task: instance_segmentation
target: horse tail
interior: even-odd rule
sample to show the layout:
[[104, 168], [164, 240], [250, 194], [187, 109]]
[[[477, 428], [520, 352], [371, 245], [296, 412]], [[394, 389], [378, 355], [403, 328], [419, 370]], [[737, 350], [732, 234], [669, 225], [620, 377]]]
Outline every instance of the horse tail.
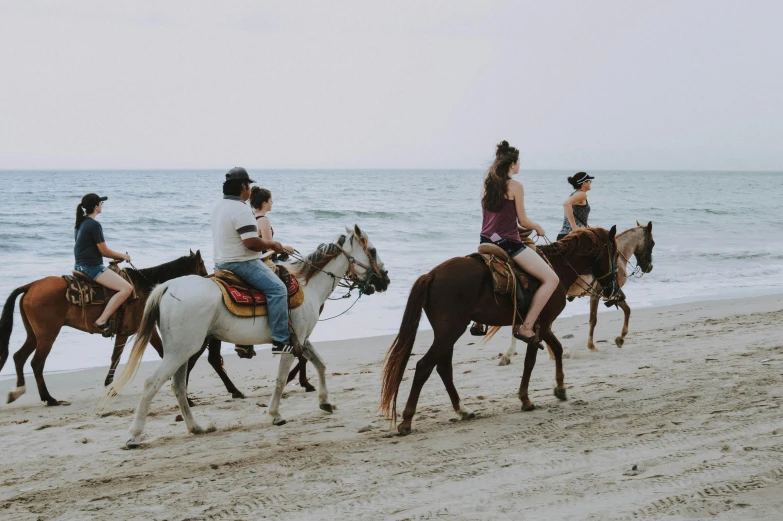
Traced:
[[397, 413], [396, 404], [400, 384], [415, 341], [417, 330], [432, 278], [431, 274], [425, 274], [418, 278], [412, 287], [402, 320], [399, 332], [388, 351], [386, 357], [382, 380], [381, 399], [380, 408], [387, 418], [391, 415], [392, 423], [396, 424]]
[[127, 363], [121, 372], [107, 388], [99, 406], [100, 410], [109, 400], [119, 394], [122, 390], [134, 377], [141, 362], [143, 354], [155, 330], [156, 325], [160, 317], [160, 302], [169, 287], [165, 282], [154, 289], [147, 300], [141, 322], [136, 333], [136, 338]]
[[18, 296], [27, 292], [32, 285], [32, 283], [16, 288], [9, 296], [6, 301], [0, 316], [0, 369], [1, 371], [8, 357], [9, 351], [9, 344], [13, 326], [13, 314], [15, 307], [15, 301]]

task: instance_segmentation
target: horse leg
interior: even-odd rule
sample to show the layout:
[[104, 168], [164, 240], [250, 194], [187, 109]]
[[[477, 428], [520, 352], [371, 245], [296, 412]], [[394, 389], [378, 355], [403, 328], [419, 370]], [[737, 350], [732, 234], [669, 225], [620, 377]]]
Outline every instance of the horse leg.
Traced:
[[530, 411], [536, 408], [530, 400], [528, 394], [528, 388], [530, 379], [536, 360], [537, 354], [539, 349], [537, 344], [528, 344], [527, 347], [523, 373], [518, 396], [522, 402], [522, 411]]
[[288, 378], [288, 382], [289, 382], [299, 374], [299, 382], [300, 386], [304, 388], [306, 392], [313, 392], [317, 389], [311, 384], [310, 384], [306, 376], [306, 370], [307, 358], [303, 356], [299, 356], [297, 365], [294, 368], [289, 374]]
[[7, 403], [12, 403], [20, 397], [26, 392], [25, 380], [23, 371], [24, 365], [29, 357], [36, 348], [37, 342], [36, 337], [22, 311], [23, 321], [27, 334], [27, 338], [22, 346], [13, 356], [17, 377], [17, 381], [16, 388], [8, 394]]
[[274, 425], [281, 426], [285, 424], [286, 420], [281, 417], [279, 413], [279, 406], [283, 391], [287, 381], [286, 379], [295, 357], [290, 353], [281, 354], [281, 358], [279, 364], [278, 374], [268, 413], [272, 416]]
[[107, 386], [113, 382], [114, 376], [122, 354], [127, 341], [128, 335], [122, 335], [118, 334], [116, 337], [114, 347], [111, 358], [111, 363], [109, 371], [105, 379], [104, 385]]
[[224, 361], [220, 353], [221, 341], [215, 338], [210, 338], [207, 340], [208, 348], [208, 360], [211, 365], [220, 378], [229, 393], [236, 399], [244, 399], [245, 395], [235, 387], [235, 386], [228, 376], [223, 365]]
[[591, 296], [590, 303], [590, 315], [589, 326], [590, 324], [588, 343], [588, 349], [591, 351], [598, 351], [594, 343], [594, 330], [597, 323], [597, 314], [599, 302], [599, 298]]
[[319, 392], [318, 394], [319, 408], [328, 412], [333, 412], [333, 408], [328, 399], [328, 392], [326, 382], [326, 365], [320, 354], [317, 351], [308, 338], [304, 344], [305, 349], [304, 356], [309, 356], [311, 362], [316, 369], [319, 380]]
[[37, 335], [37, 344], [35, 353], [31, 361], [31, 365], [38, 387], [40, 398], [43, 401], [49, 406], [70, 405], [70, 403], [54, 399], [49, 393], [44, 380], [43, 373], [45, 361], [62, 326], [59, 326]]
[[516, 345], [517, 339], [512, 334], [511, 338], [511, 342], [510, 346], [507, 351], [503, 355], [499, 363], [500, 366], [505, 366], [511, 364], [511, 358], [516, 352]]
[[[188, 361], [185, 379], [185, 387], [186, 389], [189, 381], [189, 376], [192, 369], [195, 365], [200, 357], [207, 348], [207, 339], [205, 339], [202, 344], [198, 352], [191, 356]], [[194, 407], [195, 403], [187, 396], [187, 402], [190, 407]], [[162, 344], [161, 349], [160, 353], [162, 353]], [[151, 343], [153, 343], [153, 339], [151, 339]]]
[[628, 328], [631, 310], [626, 301], [623, 300], [618, 302], [618, 306], [623, 310], [624, 314], [624, 324], [621, 332], [621, 336], [615, 338], [615, 342], [618, 348], [622, 348], [624, 344], [626, 336], [628, 332]]
[[542, 332], [542, 338], [546, 343], [550, 350], [554, 355], [556, 364], [556, 386], [554, 389], [554, 393], [557, 398], [561, 400], [567, 400], [566, 390], [564, 383], [564, 376], [562, 362], [562, 357], [563, 349], [561, 344], [549, 327], [543, 334]]
[[476, 417], [476, 413], [463, 405], [453, 382], [453, 367], [452, 363], [453, 353], [453, 349], [436, 364], [436, 369], [442, 380], [451, 400], [454, 410], [463, 420], [472, 419]]
[[195, 422], [190, 408], [189, 399], [187, 395], [187, 386], [188, 364], [184, 364], [177, 369], [172, 378], [171, 385], [173, 391], [177, 399], [182, 416], [188, 431], [193, 434], [201, 434], [205, 431]]
[[431, 347], [427, 352], [417, 363], [414, 378], [408, 400], [405, 408], [403, 412], [403, 421], [398, 427], [398, 432], [403, 435], [408, 435], [411, 431], [412, 419], [415, 413], [419, 396], [423, 386], [429, 377], [436, 364], [435, 360], [441, 357], [440, 348], [436, 342]]
[[151, 402], [154, 397], [163, 385], [177, 370], [186, 365], [188, 358], [187, 353], [171, 353], [168, 358], [165, 357], [153, 374], [145, 380], [141, 399], [134, 415], [130, 430], [130, 438], [126, 443], [126, 448], [137, 448], [140, 444], [140, 437], [145, 425]]

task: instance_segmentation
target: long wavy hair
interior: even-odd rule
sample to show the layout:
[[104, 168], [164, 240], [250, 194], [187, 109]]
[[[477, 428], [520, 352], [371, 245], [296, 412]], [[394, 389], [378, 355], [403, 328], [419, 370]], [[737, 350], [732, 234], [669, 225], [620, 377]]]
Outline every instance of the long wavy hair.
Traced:
[[496, 157], [486, 176], [484, 183], [484, 195], [482, 201], [482, 207], [487, 210], [495, 212], [500, 211], [506, 199], [510, 177], [509, 172], [512, 165], [518, 161], [519, 157], [519, 150], [509, 145], [507, 141], [504, 140], [497, 145]]

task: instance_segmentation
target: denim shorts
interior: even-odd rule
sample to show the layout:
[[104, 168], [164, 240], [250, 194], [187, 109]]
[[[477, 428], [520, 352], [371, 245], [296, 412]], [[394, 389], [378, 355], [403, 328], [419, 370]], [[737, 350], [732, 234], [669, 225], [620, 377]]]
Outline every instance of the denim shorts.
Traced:
[[96, 280], [107, 268], [103, 265], [91, 266], [83, 266], [75, 265], [74, 269], [86, 275], [92, 279], [92, 280]]
[[507, 239], [501, 239], [497, 241], [493, 241], [486, 237], [480, 236], [480, 244], [488, 243], [492, 243], [498, 246], [506, 252], [512, 259], [518, 255], [527, 248], [524, 243], [511, 240]]

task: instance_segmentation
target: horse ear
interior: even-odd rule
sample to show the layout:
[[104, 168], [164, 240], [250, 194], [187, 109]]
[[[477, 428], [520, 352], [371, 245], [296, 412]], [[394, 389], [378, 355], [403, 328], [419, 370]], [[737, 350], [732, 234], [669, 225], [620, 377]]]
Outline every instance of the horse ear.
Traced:
[[191, 257], [194, 256], [194, 253], [191, 248], [189, 251]]
[[652, 221], [649, 221], [648, 225], [647, 226], [648, 231], [652, 232], [652, 228], [653, 224]]
[[348, 235], [352, 235], [354, 233], [353, 230], [350, 229], [350, 227], [346, 226], [345, 229]]
[[354, 231], [357, 237], [363, 237], [363, 233], [361, 229], [359, 228], [358, 224], [355, 224], [355, 226]]
[[638, 220], [636, 221], [637, 227], [641, 227], [642, 226], [639, 222]]
[[610, 240], [614, 238], [616, 234], [616, 225], [613, 225], [609, 232], [609, 236]]
[[201, 257], [200, 250], [201, 249], [197, 250], [195, 255], [196, 257], [196, 258], [200, 259]]

